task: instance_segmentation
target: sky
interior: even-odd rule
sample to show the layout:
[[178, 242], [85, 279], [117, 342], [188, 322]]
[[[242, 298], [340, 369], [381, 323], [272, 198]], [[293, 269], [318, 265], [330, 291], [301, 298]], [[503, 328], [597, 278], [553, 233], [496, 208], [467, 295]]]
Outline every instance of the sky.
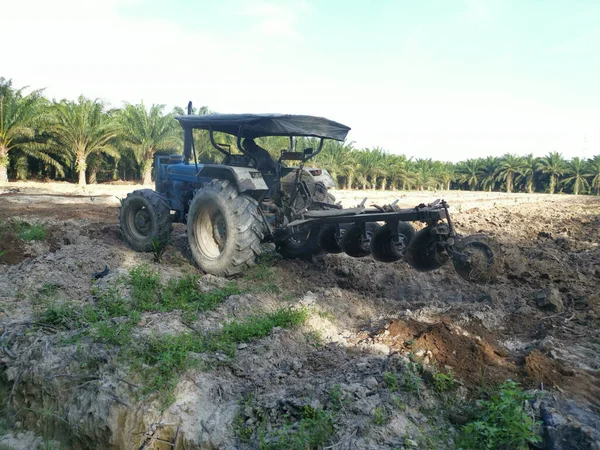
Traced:
[[508, 153], [543, 155], [556, 150], [568, 157], [600, 155], [600, 2], [596, 0], [175, 0], [0, 0], [0, 30], [4, 42], [0, 56], [0, 76], [11, 79], [16, 87], [44, 88], [47, 97], [74, 99], [81, 94], [119, 106], [124, 102], [168, 105], [186, 107], [188, 100], [221, 113], [270, 112], [323, 116], [352, 127], [349, 138], [358, 148], [379, 146], [392, 153], [403, 153], [410, 157], [455, 161], [475, 157]]

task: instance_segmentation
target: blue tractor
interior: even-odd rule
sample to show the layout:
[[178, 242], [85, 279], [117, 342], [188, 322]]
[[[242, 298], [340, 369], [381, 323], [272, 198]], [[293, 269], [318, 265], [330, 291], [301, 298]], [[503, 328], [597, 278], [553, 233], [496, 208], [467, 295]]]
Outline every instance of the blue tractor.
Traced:
[[[318, 252], [345, 253], [354, 257], [373, 256], [377, 261], [391, 262], [404, 259], [414, 268], [421, 271], [435, 270], [451, 259], [459, 275], [471, 280], [489, 273], [494, 263], [494, 253], [484, 239], [473, 238], [459, 239], [448, 214], [448, 206], [443, 200], [409, 209], [400, 209], [394, 204], [367, 208], [364, 203], [354, 208], [342, 208], [328, 191], [334, 182], [325, 170], [304, 167], [306, 162], [321, 152], [325, 139], [343, 141], [351, 128], [324, 118], [300, 115], [252, 114], [226, 114], [192, 115], [190, 102], [187, 115], [176, 116], [184, 131], [184, 155], [155, 155], [155, 190], [141, 189], [129, 194], [120, 208], [120, 222], [122, 234], [131, 247], [138, 251], [151, 251], [156, 243], [166, 243], [169, 239], [173, 222], [185, 223], [192, 256], [201, 270], [218, 276], [229, 276], [237, 274], [254, 264], [264, 242], [274, 242], [278, 251], [283, 257], [306, 258]], [[224, 155], [222, 164], [205, 164], [198, 162], [193, 129], [207, 130], [212, 145]], [[275, 161], [267, 151], [256, 144], [255, 139], [270, 136], [286, 136], [290, 144]], [[214, 132], [224, 133], [234, 136], [235, 146], [216, 142]], [[310, 137], [315, 146], [297, 151], [298, 137]], [[423, 222], [427, 225], [417, 233], [409, 221]]]

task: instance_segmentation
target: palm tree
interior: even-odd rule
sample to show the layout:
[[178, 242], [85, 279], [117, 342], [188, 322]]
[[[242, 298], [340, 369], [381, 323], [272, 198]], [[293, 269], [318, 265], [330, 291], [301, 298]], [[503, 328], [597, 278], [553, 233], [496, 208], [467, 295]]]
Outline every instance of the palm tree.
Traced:
[[9, 153], [17, 148], [24, 154], [38, 159], [55, 167], [59, 175], [63, 175], [62, 165], [36, 145], [36, 126], [42, 123], [44, 116], [44, 101], [41, 90], [34, 91], [27, 95], [23, 93], [24, 88], [13, 90], [11, 81], [0, 77], [0, 182], [8, 182], [8, 177]]
[[348, 189], [351, 188], [353, 176], [356, 169], [356, 165], [353, 154], [354, 150], [352, 141], [347, 144], [342, 142], [334, 141], [325, 141], [323, 150], [315, 159], [314, 164], [328, 170], [332, 177], [337, 181], [343, 178], [345, 182], [344, 186]]
[[480, 159], [467, 159], [466, 161], [462, 162], [457, 165], [457, 172], [461, 183], [467, 183], [470, 190], [475, 190], [478, 185], [479, 185], [482, 171], [482, 163]]
[[563, 179], [562, 183], [566, 186], [570, 186], [573, 194], [577, 195], [581, 192], [586, 192], [590, 187], [589, 183], [586, 178], [591, 176], [591, 174], [587, 161], [577, 157], [574, 157], [568, 164], [565, 173], [567, 177]]
[[355, 171], [357, 184], [358, 182], [364, 190], [368, 188], [375, 189], [376, 187], [377, 177], [384, 175], [384, 168], [381, 162], [383, 153], [378, 147], [373, 149], [365, 149], [355, 153], [357, 165]]
[[588, 159], [588, 165], [590, 177], [593, 177], [591, 181], [591, 188], [595, 191], [597, 195], [600, 195], [600, 155], [597, 155], [592, 158]]
[[505, 183], [507, 193], [511, 193], [513, 189], [514, 180], [515, 176], [520, 174], [520, 171], [522, 164], [521, 158], [513, 154], [507, 153], [500, 158], [500, 164], [496, 172], [496, 179], [499, 181], [504, 181]]
[[550, 194], [554, 194], [560, 178], [564, 173], [566, 169], [566, 162], [560, 153], [556, 152], [552, 152], [540, 159], [539, 165], [539, 169], [541, 172], [549, 175], [549, 185], [548, 189]]
[[414, 176], [415, 186], [418, 190], [422, 190], [431, 188], [435, 186], [436, 181], [433, 175], [433, 163], [431, 159], [416, 159], [412, 167], [414, 171]]
[[119, 153], [114, 146], [112, 142], [120, 130], [119, 126], [112, 116], [104, 112], [104, 104], [97, 100], [90, 100], [80, 95], [77, 101], [62, 101], [53, 105], [52, 112], [52, 121], [48, 128], [52, 138], [46, 147], [58, 153], [63, 152], [65, 161], [72, 165], [79, 176], [79, 185], [85, 185], [88, 160], [92, 155], [105, 154], [115, 157], [119, 157]]
[[532, 194], [535, 190], [535, 176], [538, 170], [540, 164], [538, 158], [534, 157], [533, 154], [529, 154], [522, 158], [522, 162], [519, 174], [516, 181], [520, 183], [523, 182], [528, 193]]
[[152, 180], [152, 167], [155, 151], [175, 149], [181, 145], [181, 130], [172, 115], [163, 115], [164, 105], [152, 105], [148, 111], [143, 103], [137, 105], [126, 104], [117, 116], [122, 128], [124, 147], [131, 150], [140, 169], [143, 184], [150, 184]]
[[490, 156], [480, 160], [481, 170], [480, 168], [481, 178], [481, 183], [482, 189], [491, 192], [494, 188], [496, 184], [497, 178], [497, 172], [500, 165], [500, 160], [496, 157]]
[[449, 162], [442, 163], [436, 175], [443, 184], [442, 189], [450, 190], [451, 181], [455, 179], [456, 175], [455, 168], [454, 164]]
[[402, 189], [406, 188], [406, 186], [411, 176], [410, 172], [408, 170], [408, 166], [409, 162], [405, 155], [390, 155], [388, 162], [388, 169], [387, 171], [390, 182], [392, 189]]

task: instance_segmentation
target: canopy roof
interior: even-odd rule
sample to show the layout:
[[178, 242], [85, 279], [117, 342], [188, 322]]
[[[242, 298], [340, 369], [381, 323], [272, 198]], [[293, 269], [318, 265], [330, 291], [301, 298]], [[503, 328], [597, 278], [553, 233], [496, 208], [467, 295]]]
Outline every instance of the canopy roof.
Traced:
[[267, 114], [210, 114], [208, 115], [183, 115], [175, 117], [184, 129], [191, 128], [210, 130], [222, 132], [243, 138], [254, 138], [266, 136], [301, 136], [325, 138], [341, 141], [345, 139], [350, 128], [339, 123], [320, 117], [301, 115]]

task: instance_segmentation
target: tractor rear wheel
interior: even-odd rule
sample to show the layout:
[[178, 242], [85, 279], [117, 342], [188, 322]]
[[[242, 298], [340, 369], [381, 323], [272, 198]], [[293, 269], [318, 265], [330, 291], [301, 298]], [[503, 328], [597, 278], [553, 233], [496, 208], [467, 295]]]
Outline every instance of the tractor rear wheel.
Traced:
[[239, 193], [235, 185], [226, 180], [215, 180], [198, 190], [190, 203], [187, 224], [188, 240], [194, 259], [202, 271], [219, 276], [229, 276], [237, 274], [254, 264], [256, 256], [260, 253], [260, 243], [263, 236], [263, 225], [258, 209], [258, 204], [256, 200], [249, 196]]
[[129, 193], [122, 203], [119, 214], [119, 218], [121, 231], [126, 241], [134, 250], [142, 252], [148, 252], [153, 250], [153, 243], [157, 240], [160, 245], [164, 245], [169, 239], [172, 229], [172, 224], [170, 216], [170, 209], [166, 199], [156, 192], [150, 189], [141, 189]]

